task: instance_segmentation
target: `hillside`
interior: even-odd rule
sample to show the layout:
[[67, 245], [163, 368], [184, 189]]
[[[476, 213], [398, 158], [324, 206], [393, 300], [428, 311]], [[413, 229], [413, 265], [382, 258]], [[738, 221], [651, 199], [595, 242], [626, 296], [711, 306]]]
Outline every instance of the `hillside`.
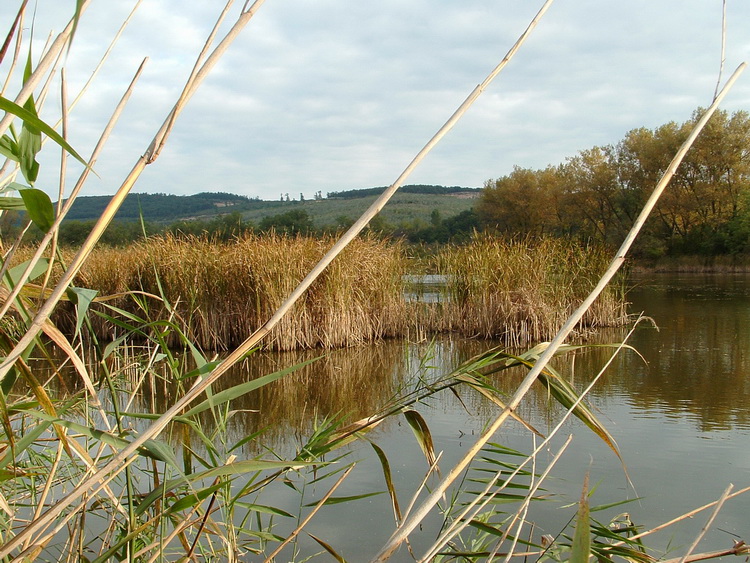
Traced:
[[[135, 194], [131, 193], [126, 198], [115, 218], [116, 220], [133, 221], [139, 220], [142, 215], [146, 221], [157, 222], [169, 222], [196, 216], [211, 216], [225, 213], [229, 210], [244, 210], [263, 203], [259, 200], [253, 200], [246, 197], [227, 193], [202, 193], [189, 196], [182, 196], [162, 194]], [[112, 196], [82, 196], [77, 198], [68, 214], [66, 219], [85, 221], [97, 219], [101, 214], [110, 200]]]
[[[240, 212], [244, 220], [257, 224], [265, 217], [281, 214], [293, 210], [305, 210], [316, 227], [340, 223], [347, 220], [355, 220], [376, 198], [385, 188], [381, 187], [328, 193], [329, 197], [302, 201], [267, 201], [226, 193], [203, 193], [187, 196], [159, 194], [129, 194], [115, 218], [120, 221], [138, 221], [141, 215], [147, 222], [168, 224], [183, 220], [209, 220], [229, 213]], [[383, 219], [393, 225], [417, 221], [429, 223], [432, 212], [436, 209], [444, 219], [470, 209], [479, 193], [479, 189], [435, 186], [405, 186], [400, 189], [382, 212]], [[70, 220], [88, 221], [97, 219], [109, 201], [109, 196], [82, 196], [77, 199], [67, 217]]]

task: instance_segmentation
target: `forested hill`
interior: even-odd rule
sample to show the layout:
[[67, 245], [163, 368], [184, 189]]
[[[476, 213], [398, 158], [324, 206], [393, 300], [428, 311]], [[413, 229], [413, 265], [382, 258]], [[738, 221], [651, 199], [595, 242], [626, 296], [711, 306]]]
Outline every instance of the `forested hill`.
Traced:
[[[256, 208], [263, 203], [259, 200], [228, 193], [201, 193], [193, 195], [182, 196], [163, 194], [129, 194], [117, 214], [115, 219], [130, 221], [139, 220], [141, 216], [147, 221], [161, 222], [230, 212], [236, 210], [246, 210]], [[111, 196], [82, 196], [77, 198], [67, 216], [71, 220], [90, 220], [98, 218], [111, 200]]]
[[[404, 185], [399, 190], [400, 193], [446, 195], [469, 194], [467, 195], [477, 194], [481, 191], [480, 188], [471, 188], [454, 186], [450, 187], [435, 185]], [[379, 195], [385, 191], [387, 186], [370, 188], [349, 190], [327, 193], [328, 199], [349, 199], [366, 197], [374, 195]]]
[[[330, 216], [358, 214], [364, 209], [351, 209], [344, 200], [360, 200], [380, 195], [386, 187], [375, 187], [327, 193], [327, 199], [319, 191], [314, 200], [304, 201], [300, 194], [299, 199], [289, 198], [289, 193], [280, 200], [262, 200], [229, 193], [202, 193], [184, 196], [161, 194], [129, 194], [114, 219], [122, 221], [138, 221], [142, 216], [145, 221], [164, 224], [182, 220], [200, 219], [204, 220], [234, 212], [239, 212], [249, 219], [257, 221], [264, 216], [286, 211], [290, 203], [301, 204], [312, 216], [323, 215]], [[457, 207], [455, 214], [471, 205], [456, 205], [456, 197], [475, 198], [479, 196], [480, 188], [450, 187], [431, 185], [407, 185], [400, 188], [401, 199], [406, 193], [416, 197], [434, 196], [439, 198], [433, 202], [441, 211], [449, 211], [443, 208]], [[90, 221], [97, 219], [111, 200], [111, 196], [82, 196], [77, 198], [66, 220]], [[428, 220], [432, 207], [428, 208], [420, 201], [420, 207], [425, 207], [424, 213], [413, 212], [423, 220]], [[329, 205], [317, 206], [309, 203], [326, 201]]]

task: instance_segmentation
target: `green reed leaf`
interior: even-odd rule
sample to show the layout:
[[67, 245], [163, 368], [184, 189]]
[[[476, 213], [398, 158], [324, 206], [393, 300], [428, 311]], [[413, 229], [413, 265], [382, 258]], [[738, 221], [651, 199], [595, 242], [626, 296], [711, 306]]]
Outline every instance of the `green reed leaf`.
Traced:
[[345, 559], [332, 548], [329, 544], [318, 538], [312, 534], [308, 533], [308, 535], [320, 545], [331, 555], [340, 563], [347, 563]]
[[71, 303], [75, 304], [76, 316], [76, 321], [75, 334], [76, 338], [80, 333], [80, 330], [87, 315], [91, 304], [97, 296], [99, 292], [95, 290], [70, 286], [66, 291], [66, 292]]
[[[0, 460], [0, 469], [5, 467], [10, 463], [14, 461], [15, 457], [34, 445], [42, 434], [53, 424], [53, 421], [45, 420], [44, 417], [39, 417], [44, 419], [39, 423], [32, 426], [26, 426], [23, 433], [20, 438], [16, 441], [15, 448], [6, 448]], [[58, 407], [57, 412], [61, 415], [65, 413], [74, 403], [70, 401]], [[27, 411], [23, 408], [18, 408], [19, 404], [9, 409], [9, 412], [22, 413]], [[24, 406], [30, 409], [38, 405], [35, 401], [25, 403]]]
[[204, 411], [212, 407], [235, 399], [281, 378], [299, 369], [316, 361], [321, 358], [314, 358], [301, 363], [232, 387], [214, 394], [211, 400], [206, 400], [200, 403], [186, 412], [182, 417], [189, 417]]
[[432, 437], [428, 425], [422, 416], [416, 411], [409, 409], [402, 412], [412, 430], [430, 466], [434, 465], [436, 459]]
[[174, 503], [165, 511], [165, 515], [176, 513], [191, 508], [200, 503], [218, 490], [225, 486], [225, 483], [220, 482], [190, 494], [184, 496]]
[[[333, 505], [345, 503], [363, 499], [379, 495], [384, 494], [384, 491], [379, 491], [377, 492], [365, 493], [357, 495], [345, 496], [333, 497], [329, 497], [322, 505]], [[316, 506], [319, 502], [313, 502], [303, 506], [307, 507]]]
[[54, 207], [48, 195], [44, 192], [35, 188], [26, 188], [19, 191], [30, 219], [42, 232], [47, 233], [53, 225], [55, 217]]
[[[553, 398], [568, 410], [572, 409], [572, 413], [587, 426], [608, 445], [625, 466], [618, 447], [613, 437], [599, 421], [585, 401], [581, 401], [573, 408], [580, 395], [565, 379], [551, 367], [547, 365], [537, 379], [548, 391]], [[496, 358], [505, 358], [505, 366], [510, 367], [522, 365], [531, 370], [540, 355], [546, 348], [549, 343], [542, 343], [520, 355], [509, 354], [504, 352], [496, 353]], [[562, 345], [554, 355], [558, 355], [583, 348], [586, 346]], [[625, 345], [597, 345], [597, 347], [624, 347], [632, 350], [632, 347]], [[492, 372], [500, 370], [504, 368], [493, 368]]]
[[241, 507], [249, 511], [269, 514], [282, 516], [284, 517], [293, 518], [295, 516], [281, 509], [275, 507], [237, 501], [233, 505]]
[[390, 496], [395, 518], [397, 522], [400, 522], [402, 518], [401, 512], [396, 493], [395, 487], [392, 480], [392, 476], [389, 462], [385, 452], [376, 444], [370, 441], [370, 444], [378, 456], [389, 496]]
[[291, 463], [287, 461], [245, 460], [215, 467], [204, 471], [181, 476], [164, 482], [140, 501], [135, 511], [136, 516], [141, 515], [158, 499], [180, 487], [192, 484], [204, 479], [210, 479], [218, 477], [238, 477], [251, 472], [275, 469], [275, 470], [312, 465], [300, 462]]
[[[19, 409], [19, 411], [50, 423], [64, 427], [89, 438], [98, 441], [111, 447], [116, 450], [120, 450], [130, 445], [130, 441], [117, 435], [72, 421], [62, 419], [40, 411], [24, 409]], [[177, 466], [175, 457], [168, 445], [152, 440], [147, 440], [138, 450], [141, 455], [160, 461], [167, 463], [175, 467]]]
[[20, 158], [20, 150], [17, 142], [12, 138], [6, 134], [0, 137], [0, 154], [13, 161], [18, 162]]
[[[19, 167], [24, 177], [29, 184], [33, 185], [38, 177], [39, 169], [39, 164], [36, 159], [36, 156], [42, 148], [40, 128], [35, 127], [32, 121], [28, 121], [24, 120], [20, 134], [15, 145], [16, 158], [14, 160], [19, 163]], [[29, 50], [23, 72], [23, 82], [25, 85], [33, 73], [31, 46], [29, 46]], [[33, 94], [29, 95], [23, 106], [24, 110], [26, 111], [37, 120], [39, 119]]]
[[40, 119], [33, 113], [0, 95], [0, 110], [13, 114], [22, 119], [24, 123], [29, 125], [37, 129], [46, 135], [70, 154], [86, 167], [88, 167], [87, 162], [69, 145], [65, 139], [52, 128]]
[[0, 210], [8, 210], [25, 211], [26, 207], [25, 203], [23, 199], [19, 197], [0, 197]]
[[[22, 276], [30, 261], [25, 261], [23, 263], [11, 268], [7, 271], [6, 275], [10, 280], [10, 282], [14, 288]], [[33, 267], [28, 279], [31, 281], [39, 277], [45, 273], [48, 267], [49, 261], [45, 258], [41, 258]]]

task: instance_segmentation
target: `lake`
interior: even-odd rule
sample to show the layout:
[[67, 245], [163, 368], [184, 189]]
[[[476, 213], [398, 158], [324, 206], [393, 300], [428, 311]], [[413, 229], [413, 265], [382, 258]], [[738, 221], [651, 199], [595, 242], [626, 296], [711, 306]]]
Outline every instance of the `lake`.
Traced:
[[[592, 506], [639, 498], [629, 503], [592, 514], [603, 523], [626, 511], [634, 523], [646, 530], [718, 498], [730, 482], [737, 490], [750, 485], [750, 329], [750, 275], [679, 275], [631, 278], [630, 311], [647, 315], [654, 322], [641, 322], [628, 342], [638, 353], [622, 350], [588, 397], [595, 411], [617, 442], [627, 468], [627, 476], [617, 456], [578, 420], [569, 421], [537, 462], [538, 474], [569, 434], [574, 438], [544, 485], [546, 500], [533, 503], [523, 535], [538, 541], [542, 534], [557, 535], [573, 516], [586, 472], [596, 489], [591, 499]], [[279, 454], [293, 452], [309, 433], [314, 420], [345, 413], [353, 420], [368, 416], [401, 390], [450, 371], [462, 361], [493, 346], [492, 342], [443, 338], [420, 342], [383, 342], [372, 346], [334, 351], [298, 372], [232, 405], [243, 412], [236, 417], [226, 440], [231, 443], [263, 427], [266, 446]], [[377, 552], [393, 530], [394, 518], [388, 494], [380, 495], [328, 507], [314, 518], [306, 530], [327, 542], [350, 562], [365, 561]], [[443, 473], [460, 457], [498, 408], [465, 388], [458, 397], [446, 391], [414, 406], [428, 424]], [[404, 417], [394, 416], [369, 436], [387, 454], [402, 509], [425, 476], [428, 465]], [[727, 502], [696, 552], [730, 548], [734, 539], [750, 539], [747, 516], [750, 512], [750, 493]], [[371, 446], [360, 442], [341, 463], [359, 461], [335, 496], [385, 491], [383, 472]], [[653, 556], [680, 556], [705, 523], [710, 512], [703, 513], [645, 540]], [[555, 366], [580, 388], [590, 380], [611, 356], [611, 349], [597, 348], [556, 361]], [[556, 424], [563, 411], [550, 402], [540, 387], [522, 403], [519, 414], [544, 434]], [[232, 374], [228, 385], [311, 357], [311, 352], [255, 355]], [[285, 487], [266, 492], [265, 503], [283, 507], [295, 514], [326, 492], [332, 481], [307, 485], [304, 498]], [[515, 421], [503, 427], [493, 441], [527, 454], [535, 447], [532, 434]], [[417, 556], [432, 542], [442, 521], [438, 515], [428, 518], [410, 540]], [[511, 394], [523, 374], [518, 372], [494, 381], [497, 387]], [[617, 342], [625, 338], [623, 329], [599, 333], [590, 343]], [[307, 535], [296, 545], [303, 555], [322, 551]], [[275, 531], [283, 535], [295, 526], [280, 521]], [[392, 561], [413, 561], [403, 547]], [[291, 547], [279, 560], [293, 560]]]

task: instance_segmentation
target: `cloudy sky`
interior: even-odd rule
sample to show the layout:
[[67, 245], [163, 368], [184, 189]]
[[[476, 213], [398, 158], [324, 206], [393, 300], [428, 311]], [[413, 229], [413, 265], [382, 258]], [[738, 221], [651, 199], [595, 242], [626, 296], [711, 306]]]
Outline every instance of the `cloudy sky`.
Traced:
[[[204, 191], [226, 191], [264, 199], [278, 199], [281, 193], [311, 198], [315, 192], [389, 185], [470, 92], [504, 56], [542, 4], [542, 0], [382, 0], [378, 2], [319, 0], [267, 0], [190, 102], [160, 158], [145, 171], [134, 191], [188, 194]], [[711, 103], [721, 63], [721, 0], [556, 0], [525, 45], [465, 117], [422, 164], [406, 183], [476, 186], [510, 172], [514, 165], [537, 168], [559, 163], [580, 150], [619, 141], [628, 130], [688, 119], [695, 108]], [[81, 154], [89, 154], [102, 127], [142, 58], [149, 57], [144, 74], [98, 165], [84, 193], [90, 195], [112, 194], [148, 144], [175, 101], [223, 1], [143, 0], [100, 75], [72, 113], [70, 142]], [[99, 0], [86, 11], [66, 63], [70, 97], [76, 94], [135, 2], [131, 0]], [[728, 0], [725, 78], [750, 55], [750, 1]], [[74, 1], [38, 0], [34, 33], [37, 52], [49, 30], [60, 31], [71, 13]], [[726, 110], [750, 110], [750, 70], [741, 78], [723, 105]], [[56, 164], [49, 147], [38, 186], [55, 192]], [[43, 117], [54, 121], [57, 102], [50, 95]], [[0, 18], [6, 30], [12, 15], [6, 8]]]

